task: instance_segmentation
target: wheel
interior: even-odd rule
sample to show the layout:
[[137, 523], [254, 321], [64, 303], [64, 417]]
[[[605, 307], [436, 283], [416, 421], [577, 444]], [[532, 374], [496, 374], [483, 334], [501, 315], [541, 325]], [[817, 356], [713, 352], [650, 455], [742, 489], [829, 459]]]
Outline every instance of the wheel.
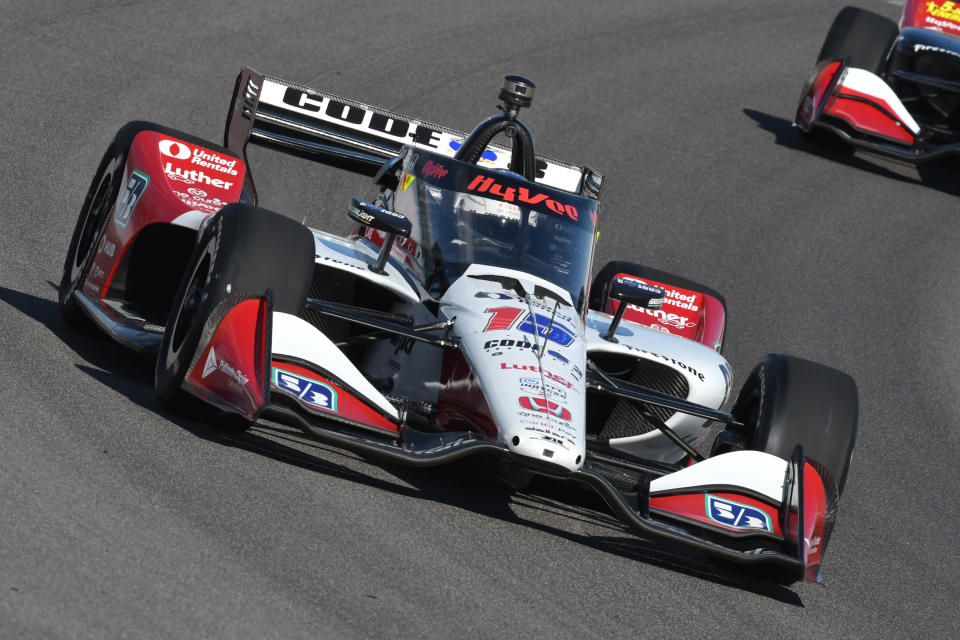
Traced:
[[839, 494], [843, 491], [856, 437], [858, 417], [858, 391], [854, 381], [849, 375], [821, 364], [782, 354], [770, 354], [758, 364], [742, 387], [731, 414], [746, 426], [740, 434], [740, 446], [734, 446], [736, 431], [726, 431], [727, 438], [721, 437], [714, 453], [737, 448], [746, 448], [765, 452], [789, 460], [796, 444], [800, 444], [806, 457], [814, 462], [820, 472], [828, 474]]
[[[611, 279], [618, 273], [624, 273], [634, 276], [698, 292], [714, 297], [721, 303], [724, 314], [724, 323], [727, 323], [727, 305], [724, 296], [711, 288], [683, 277], [627, 261], [610, 261], [594, 277], [591, 286], [589, 296], [589, 308], [595, 310], [602, 311], [605, 304]], [[717, 350], [722, 353], [722, 342]]]
[[867, 70], [877, 75], [881, 75], [885, 69], [888, 56], [892, 45], [899, 32], [898, 24], [887, 17], [859, 8], [847, 6], [838, 13], [826, 37], [816, 62], [834, 59], [846, 59], [849, 66]]
[[[219, 413], [181, 389], [182, 384], [194, 361], [205, 323], [219, 304], [225, 300], [262, 296], [269, 289], [273, 291], [273, 310], [298, 315], [303, 310], [313, 273], [315, 250], [313, 234], [305, 227], [279, 214], [248, 205], [235, 203], [226, 206], [207, 223], [190, 260], [171, 308], [156, 365], [154, 386], [158, 401], [165, 410], [203, 420], [217, 417]], [[236, 429], [246, 428], [249, 423], [241, 417], [231, 414], [216, 421]]]
[[93, 325], [75, 301], [72, 294], [82, 286], [104, 229], [113, 214], [117, 199], [121, 192], [127, 157], [136, 135], [144, 131], [154, 131], [218, 151], [230, 156], [235, 155], [217, 145], [175, 130], [145, 121], [132, 121], [123, 126], [117, 133], [104, 154], [85, 197], [68, 249], [59, 288], [58, 303], [61, 316], [67, 325], [77, 330], [85, 330]]

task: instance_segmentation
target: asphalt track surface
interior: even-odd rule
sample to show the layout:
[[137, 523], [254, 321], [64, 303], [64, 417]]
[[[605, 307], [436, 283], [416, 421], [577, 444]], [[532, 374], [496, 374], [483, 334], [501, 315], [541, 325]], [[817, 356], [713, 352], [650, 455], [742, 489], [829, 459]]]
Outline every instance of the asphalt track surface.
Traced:
[[[960, 346], [956, 333], [960, 275], [957, 165], [917, 169], [871, 158], [828, 153], [801, 143], [789, 125], [797, 97], [839, 2], [638, 1], [589, 3], [498, 2], [283, 2], [0, 2], [2, 33], [0, 271], [0, 638], [597, 637], [838, 638], [959, 636], [957, 555]], [[621, 527], [595, 500], [544, 484], [513, 495], [461, 469], [415, 471], [369, 461], [265, 425], [239, 438], [160, 414], [151, 389], [152, 367], [106, 340], [72, 333], [58, 320], [55, 289], [78, 208], [103, 149], [124, 121], [144, 118], [219, 141], [235, 75], [243, 66], [464, 129], [491, 113], [503, 74], [523, 72], [539, 85], [528, 119], [541, 153], [590, 164], [606, 173], [599, 261], [628, 258], [682, 274], [725, 292], [731, 309], [727, 353], [739, 385], [760, 355], [783, 350], [850, 371], [860, 385], [862, 429], [824, 572], [825, 585], [774, 586], [744, 578], [671, 546], [639, 539]], [[348, 197], [372, 193], [368, 180], [261, 150], [251, 155], [263, 204], [322, 228], [343, 232]], [[897, 18], [897, 3], [863, 0], [859, 4]]]

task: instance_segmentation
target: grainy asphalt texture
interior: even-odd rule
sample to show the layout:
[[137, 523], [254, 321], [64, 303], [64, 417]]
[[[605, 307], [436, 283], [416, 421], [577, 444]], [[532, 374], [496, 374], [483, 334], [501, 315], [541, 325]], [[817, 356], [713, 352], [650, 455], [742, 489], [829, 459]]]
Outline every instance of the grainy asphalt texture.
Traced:
[[[473, 637], [948, 638], [960, 636], [957, 556], [960, 347], [956, 332], [960, 281], [960, 183], [957, 165], [917, 169], [861, 156], [832, 155], [801, 143], [790, 126], [795, 101], [840, 2], [727, 1], [543, 3], [236, 1], [226, 2], [0, 2], [2, 70], [0, 150], [0, 638], [288, 638]], [[854, 375], [861, 392], [861, 429], [838, 524], [825, 562], [825, 585], [773, 586], [740, 577], [672, 547], [636, 539], [589, 497], [543, 483], [512, 495], [462, 470], [409, 471], [310, 443], [269, 424], [235, 438], [161, 414], [152, 394], [152, 367], [104, 339], [72, 333], [58, 320], [55, 289], [78, 208], [102, 152], [123, 122], [144, 118], [219, 141], [235, 75], [242, 66], [463, 129], [492, 113], [503, 74], [524, 73], [539, 86], [527, 119], [542, 153], [594, 166], [606, 173], [599, 260], [630, 259], [681, 274], [724, 292], [731, 307], [727, 353], [739, 385], [760, 356], [778, 350], [829, 363]], [[373, 193], [368, 180], [262, 150], [250, 154], [264, 205], [324, 229], [343, 232], [348, 198]], [[860, 5], [897, 18], [898, 3], [861, 0]]]

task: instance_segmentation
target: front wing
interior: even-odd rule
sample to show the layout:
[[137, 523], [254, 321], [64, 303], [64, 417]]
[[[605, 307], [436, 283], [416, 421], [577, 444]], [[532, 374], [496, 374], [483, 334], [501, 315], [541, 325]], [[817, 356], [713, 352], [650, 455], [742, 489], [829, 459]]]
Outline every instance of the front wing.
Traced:
[[[589, 450], [583, 466], [573, 471], [550, 462], [515, 455], [505, 445], [471, 432], [424, 433], [405, 425], [401, 411], [380, 394], [348, 360], [329, 357], [337, 350], [321, 331], [296, 317], [272, 311], [269, 291], [263, 298], [244, 300], [212, 317], [185, 382], [185, 389], [218, 408], [252, 418], [265, 417], [300, 428], [312, 437], [343, 448], [412, 466], [433, 466], [476, 457], [493, 458], [506, 465], [538, 475], [578, 483], [597, 491], [621, 520], [643, 534], [671, 541], [735, 563], [773, 568], [786, 581], [819, 579], [820, 559], [829, 534], [833, 509], [819, 474], [798, 448], [789, 462], [761, 452], [743, 451], [720, 455], [679, 470], [657, 463], [645, 463]], [[297, 348], [295, 344], [310, 344], [310, 353]], [[279, 336], [291, 334], [289, 341]]]

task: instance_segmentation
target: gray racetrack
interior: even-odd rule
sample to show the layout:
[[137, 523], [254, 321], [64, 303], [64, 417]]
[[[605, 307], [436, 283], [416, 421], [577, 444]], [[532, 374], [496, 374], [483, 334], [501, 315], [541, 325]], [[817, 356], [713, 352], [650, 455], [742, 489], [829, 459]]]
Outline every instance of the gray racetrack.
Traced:
[[[840, 1], [640, 1], [556, 4], [547, 2], [233, 2], [0, 2], [2, 31], [0, 325], [0, 638], [711, 637], [721, 638], [958, 637], [957, 553], [960, 350], [956, 316], [960, 297], [960, 183], [956, 165], [917, 169], [857, 156], [830, 155], [801, 143], [790, 127], [795, 101]], [[264, 426], [238, 439], [160, 414], [151, 389], [152, 366], [103, 339], [71, 333], [58, 319], [55, 289], [78, 208], [103, 149], [127, 119], [151, 120], [219, 141], [235, 75], [244, 66], [463, 129], [490, 114], [504, 73], [525, 73], [539, 85], [528, 119], [541, 153], [590, 164], [607, 173], [599, 260], [630, 259], [675, 272], [725, 292], [731, 309], [727, 349], [739, 385], [760, 355], [779, 350], [835, 365], [858, 379], [862, 429], [821, 585], [779, 587], [743, 578], [672, 547], [637, 540], [588, 497], [546, 484], [512, 496], [476, 476], [454, 470], [414, 471], [368, 461]], [[251, 153], [263, 204], [323, 228], [344, 231], [347, 198], [371, 193], [368, 180], [262, 151]], [[859, 0], [860, 5], [897, 18], [898, 3]]]

